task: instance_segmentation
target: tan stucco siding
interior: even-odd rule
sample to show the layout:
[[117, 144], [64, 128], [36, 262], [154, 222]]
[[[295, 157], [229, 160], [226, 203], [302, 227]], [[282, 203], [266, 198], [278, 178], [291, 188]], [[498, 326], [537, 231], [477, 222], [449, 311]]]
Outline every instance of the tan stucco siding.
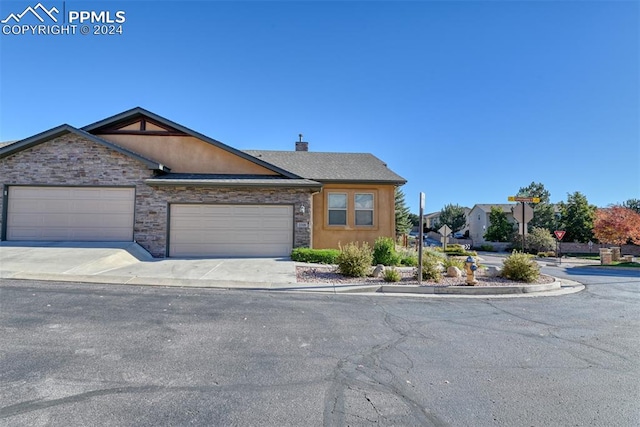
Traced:
[[[395, 237], [395, 185], [372, 185], [324, 184], [322, 192], [313, 195], [313, 247], [318, 249], [329, 248], [338, 248], [339, 244], [345, 244], [351, 242], [367, 242], [372, 246], [378, 236]], [[328, 194], [333, 192], [347, 194], [347, 226], [328, 226], [327, 200]], [[370, 193], [374, 195], [374, 215], [373, 226], [355, 226], [355, 217], [354, 201], [356, 193]]]
[[114, 134], [100, 134], [99, 137], [112, 142], [168, 166], [173, 173], [205, 173], [228, 174], [246, 174], [277, 175], [277, 173], [210, 144], [190, 136], [181, 136]]

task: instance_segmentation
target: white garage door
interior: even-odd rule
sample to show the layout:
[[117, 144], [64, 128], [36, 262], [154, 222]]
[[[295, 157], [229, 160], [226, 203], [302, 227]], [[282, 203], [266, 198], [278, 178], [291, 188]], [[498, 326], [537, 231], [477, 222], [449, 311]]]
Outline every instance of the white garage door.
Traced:
[[9, 187], [7, 218], [7, 240], [94, 241], [133, 241], [134, 206], [134, 188], [70, 187]]
[[292, 250], [293, 232], [293, 206], [269, 205], [240, 205], [172, 204], [170, 212], [170, 245], [169, 256], [176, 257], [217, 256], [289, 256]]

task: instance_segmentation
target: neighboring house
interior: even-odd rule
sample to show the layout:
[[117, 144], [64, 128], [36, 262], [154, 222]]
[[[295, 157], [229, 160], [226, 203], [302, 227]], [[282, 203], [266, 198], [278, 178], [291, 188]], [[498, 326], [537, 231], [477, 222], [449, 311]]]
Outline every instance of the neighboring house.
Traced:
[[[437, 211], [424, 215], [423, 220], [425, 227], [429, 228], [433, 228], [439, 224], [440, 219], [441, 211]], [[469, 216], [471, 209], [464, 207], [465, 222], [465, 226], [460, 230], [458, 230], [458, 233], [463, 234], [469, 229]]]
[[476, 204], [471, 210], [468, 215], [469, 238], [473, 240], [474, 246], [479, 246], [487, 242], [484, 238], [484, 235], [490, 224], [490, 214], [492, 206], [499, 207], [506, 215], [508, 221], [512, 223], [516, 223], [513, 217], [512, 209], [516, 204]]
[[331, 248], [352, 241], [374, 241], [377, 236], [394, 236], [394, 189], [407, 182], [371, 154], [319, 153], [304, 151], [309, 146], [303, 142], [295, 144], [298, 151], [284, 152], [260, 151], [240, 151], [141, 108], [136, 108], [81, 128], [63, 125], [25, 139], [0, 147], [0, 173], [3, 196], [0, 203], [0, 239], [16, 241], [136, 241], [156, 257], [225, 256], [288, 256], [293, 247]]

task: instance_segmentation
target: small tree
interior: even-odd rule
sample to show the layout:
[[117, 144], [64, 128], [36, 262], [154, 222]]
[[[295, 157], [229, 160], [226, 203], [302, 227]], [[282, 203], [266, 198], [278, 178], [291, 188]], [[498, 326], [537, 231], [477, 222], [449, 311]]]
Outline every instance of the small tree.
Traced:
[[410, 215], [410, 211], [406, 204], [405, 200], [405, 196], [402, 190], [396, 187], [395, 194], [395, 227], [396, 237], [404, 234], [408, 234], [412, 227], [412, 224], [409, 215]]
[[495, 242], [509, 242], [512, 238], [514, 230], [513, 224], [509, 223], [506, 215], [501, 208], [492, 205], [490, 213], [490, 224], [484, 236], [484, 240]]
[[640, 214], [631, 209], [620, 206], [613, 206], [608, 208], [600, 209], [596, 211], [593, 231], [594, 235], [600, 242], [610, 244], [621, 245], [630, 242], [634, 244], [640, 244]]
[[555, 250], [555, 241], [549, 230], [545, 228], [535, 227], [526, 235], [526, 240], [527, 248], [532, 252], [536, 253], [541, 252], [545, 252]]

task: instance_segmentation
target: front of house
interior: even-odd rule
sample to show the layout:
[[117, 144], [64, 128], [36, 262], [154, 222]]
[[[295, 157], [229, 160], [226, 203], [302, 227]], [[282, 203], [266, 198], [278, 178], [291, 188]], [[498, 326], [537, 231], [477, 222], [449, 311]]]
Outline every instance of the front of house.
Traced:
[[2, 189], [0, 239], [12, 241], [135, 241], [157, 257], [250, 256], [288, 256], [293, 247], [332, 248], [351, 241], [374, 241], [377, 236], [394, 236], [394, 191], [404, 180], [371, 154], [309, 152], [304, 142], [294, 151], [241, 151], [143, 109], [135, 108], [82, 128], [63, 125], [34, 136], [0, 147], [0, 173]]

